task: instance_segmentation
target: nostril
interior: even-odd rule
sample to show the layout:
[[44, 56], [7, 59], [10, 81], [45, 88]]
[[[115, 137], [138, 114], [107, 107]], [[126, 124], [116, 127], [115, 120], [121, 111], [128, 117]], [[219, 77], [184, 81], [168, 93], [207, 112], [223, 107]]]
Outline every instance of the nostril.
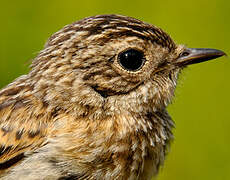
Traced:
[[181, 57], [187, 56], [191, 53], [187, 52], [189, 51], [185, 51], [181, 53], [180, 56]]

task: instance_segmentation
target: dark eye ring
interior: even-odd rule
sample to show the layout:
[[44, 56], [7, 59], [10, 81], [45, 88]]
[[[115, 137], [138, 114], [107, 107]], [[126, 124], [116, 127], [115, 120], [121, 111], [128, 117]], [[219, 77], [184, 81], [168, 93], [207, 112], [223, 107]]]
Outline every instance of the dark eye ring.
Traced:
[[144, 57], [144, 53], [142, 51], [135, 49], [130, 49], [126, 50], [122, 52], [118, 55], [118, 61], [121, 66], [126, 70], [131, 71], [136, 71], [140, 69], [141, 69], [141, 68], [144, 64], [146, 60]]

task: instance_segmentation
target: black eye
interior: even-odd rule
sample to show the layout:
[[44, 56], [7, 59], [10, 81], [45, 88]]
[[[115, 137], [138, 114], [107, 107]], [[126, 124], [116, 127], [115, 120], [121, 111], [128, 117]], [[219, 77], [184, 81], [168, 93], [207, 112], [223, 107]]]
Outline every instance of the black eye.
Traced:
[[143, 52], [140, 51], [135, 49], [130, 49], [120, 53], [118, 57], [118, 60], [121, 66], [125, 69], [131, 71], [135, 71], [140, 69], [143, 65], [145, 61], [145, 60]]

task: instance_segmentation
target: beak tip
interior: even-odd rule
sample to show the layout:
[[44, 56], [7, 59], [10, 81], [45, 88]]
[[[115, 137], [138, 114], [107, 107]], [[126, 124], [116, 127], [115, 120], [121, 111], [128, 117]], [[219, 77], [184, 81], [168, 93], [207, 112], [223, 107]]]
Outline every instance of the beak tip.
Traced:
[[218, 50], [219, 51], [218, 55], [220, 56], [218, 57], [224, 56], [228, 57], [228, 56], [224, 51]]
[[227, 52], [226, 54], [224, 51], [222, 56], [228, 57]]

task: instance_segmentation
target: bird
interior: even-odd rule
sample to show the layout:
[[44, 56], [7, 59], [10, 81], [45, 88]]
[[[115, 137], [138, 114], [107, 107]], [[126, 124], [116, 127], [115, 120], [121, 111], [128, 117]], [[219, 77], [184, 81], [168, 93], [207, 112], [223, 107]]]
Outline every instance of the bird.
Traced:
[[0, 90], [0, 179], [6, 180], [36, 180], [40, 179], [51, 180], [148, 180], [157, 175], [169, 150], [173, 137], [174, 122], [167, 111], [167, 107], [172, 101], [180, 72], [189, 65], [217, 58], [226, 54], [221, 50], [205, 48], [189, 48], [184, 45], [177, 45], [167, 33], [155, 26], [134, 18], [121, 15], [110, 14], [108, 15], [98, 15], [82, 19], [64, 27], [50, 37], [44, 47], [33, 60], [28, 74], [21, 76], [5, 87]]

